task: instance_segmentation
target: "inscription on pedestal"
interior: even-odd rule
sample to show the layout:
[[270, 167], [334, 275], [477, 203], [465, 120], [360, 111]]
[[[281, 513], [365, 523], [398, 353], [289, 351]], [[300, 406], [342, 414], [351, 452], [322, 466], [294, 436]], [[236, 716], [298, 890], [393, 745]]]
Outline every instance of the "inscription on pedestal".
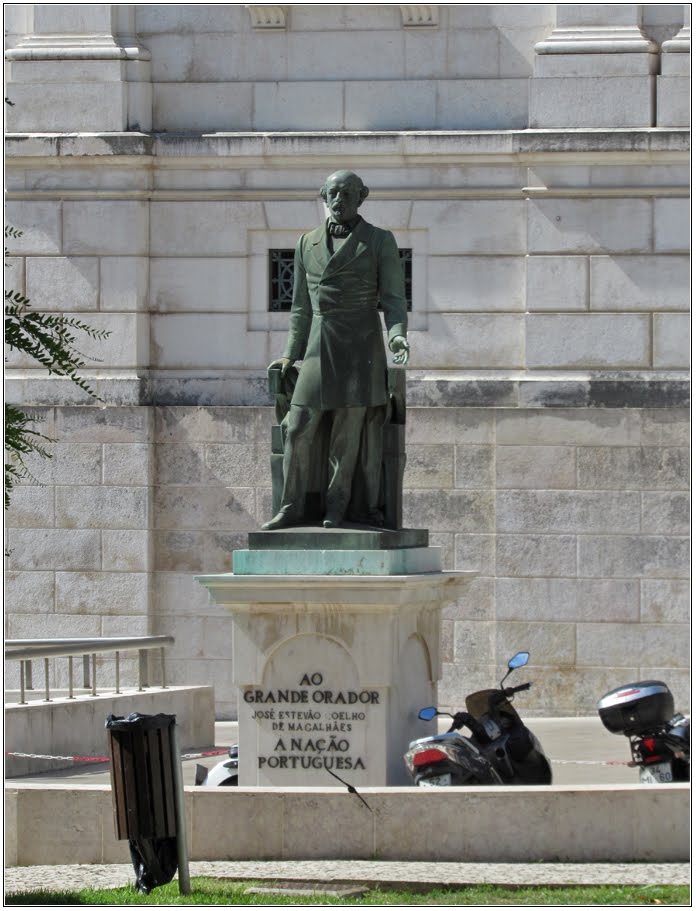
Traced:
[[355, 729], [366, 722], [368, 707], [380, 704], [380, 693], [375, 690], [346, 691], [327, 689], [323, 673], [306, 671], [299, 683], [298, 688], [266, 691], [250, 688], [244, 691], [243, 700], [255, 707], [251, 717], [258, 722], [270, 722], [271, 731], [276, 735], [272, 755], [258, 755], [258, 768], [300, 770], [325, 768], [341, 770], [366, 769], [366, 757], [354, 755]]
[[260, 785], [297, 785], [309, 783], [330, 786], [333, 780], [329, 772], [349, 773], [349, 783], [365, 784], [369, 775], [370, 765], [381, 758], [368, 754], [369, 730], [383, 718], [385, 688], [360, 684], [354, 663], [343, 647], [328, 637], [305, 635], [288, 641], [280, 647], [266, 665], [262, 685], [241, 687], [240, 709], [245, 717], [240, 719], [246, 730], [255, 730], [257, 747], [255, 776]]

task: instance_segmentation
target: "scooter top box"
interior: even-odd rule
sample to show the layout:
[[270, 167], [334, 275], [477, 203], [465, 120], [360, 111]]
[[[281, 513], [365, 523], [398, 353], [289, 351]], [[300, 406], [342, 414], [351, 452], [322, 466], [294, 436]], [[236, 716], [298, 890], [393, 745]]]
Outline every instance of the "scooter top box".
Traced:
[[651, 680], [626, 684], [608, 692], [598, 702], [597, 707], [600, 718], [605, 727], [612, 733], [629, 735], [643, 733], [669, 721], [674, 715], [674, 699], [668, 687], [663, 681]]

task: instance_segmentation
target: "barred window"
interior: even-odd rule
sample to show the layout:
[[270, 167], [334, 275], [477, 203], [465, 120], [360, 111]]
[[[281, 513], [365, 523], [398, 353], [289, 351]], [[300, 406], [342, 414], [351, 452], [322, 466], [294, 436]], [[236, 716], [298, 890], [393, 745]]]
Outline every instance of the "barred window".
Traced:
[[[272, 312], [289, 312], [292, 304], [293, 281], [294, 275], [294, 249], [270, 249], [269, 254], [269, 298], [268, 309]], [[408, 311], [412, 311], [412, 248], [407, 248], [399, 249], [399, 254], [404, 271], [406, 299]]]
[[291, 308], [293, 288], [294, 266], [294, 249], [270, 249], [269, 254], [269, 311], [289, 312]]

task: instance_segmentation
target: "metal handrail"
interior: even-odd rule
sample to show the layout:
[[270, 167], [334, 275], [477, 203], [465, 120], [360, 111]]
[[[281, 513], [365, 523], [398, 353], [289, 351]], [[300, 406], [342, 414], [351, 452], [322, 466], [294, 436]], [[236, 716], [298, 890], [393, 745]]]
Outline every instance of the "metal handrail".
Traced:
[[175, 640], [173, 636], [163, 635], [137, 637], [92, 637], [78, 638], [5, 640], [5, 657], [19, 660], [48, 656], [57, 657], [80, 654], [89, 654], [94, 651], [103, 652], [111, 652], [128, 649], [151, 649], [173, 644]]
[[[48, 657], [68, 657], [69, 687], [69, 698], [74, 698], [73, 655], [83, 655], [83, 686], [87, 689], [91, 688], [91, 695], [97, 696], [96, 669], [96, 657], [98, 652], [115, 653], [116, 693], [120, 693], [120, 652], [124, 650], [138, 650], [138, 691], [142, 690], [149, 685], [149, 672], [147, 651], [159, 648], [161, 664], [161, 687], [166, 689], [165, 664], [165, 647], [173, 645], [176, 640], [170, 634], [138, 637], [94, 637], [51, 639], [18, 639], [5, 641], [5, 659], [20, 661], [20, 704], [26, 704], [26, 689], [32, 689], [32, 659], [42, 658], [44, 663], [45, 701], [50, 701]], [[91, 667], [91, 685], [90, 680], [90, 663]]]

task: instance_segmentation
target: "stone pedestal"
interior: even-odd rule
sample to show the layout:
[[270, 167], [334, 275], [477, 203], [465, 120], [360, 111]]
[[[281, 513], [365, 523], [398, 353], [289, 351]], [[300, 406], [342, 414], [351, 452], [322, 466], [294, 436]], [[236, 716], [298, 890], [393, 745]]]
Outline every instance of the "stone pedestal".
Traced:
[[[456, 600], [461, 588], [476, 573], [435, 571], [404, 574], [368, 574], [364, 568], [377, 553], [395, 549], [375, 547], [351, 554], [355, 572], [309, 573], [313, 550], [299, 550], [305, 574], [223, 574], [197, 577], [217, 603], [229, 608], [234, 617], [233, 667], [238, 697], [240, 757], [239, 778], [240, 786], [330, 786], [337, 783], [332, 773], [354, 787], [410, 784], [402, 758], [410, 740], [431, 733], [429, 725], [417, 719], [417, 710], [436, 701], [436, 683], [441, 673], [440, 651], [441, 609]], [[348, 559], [346, 550], [325, 548], [314, 565], [326, 568], [326, 553], [343, 562]], [[267, 558], [272, 549], [257, 550]]]

